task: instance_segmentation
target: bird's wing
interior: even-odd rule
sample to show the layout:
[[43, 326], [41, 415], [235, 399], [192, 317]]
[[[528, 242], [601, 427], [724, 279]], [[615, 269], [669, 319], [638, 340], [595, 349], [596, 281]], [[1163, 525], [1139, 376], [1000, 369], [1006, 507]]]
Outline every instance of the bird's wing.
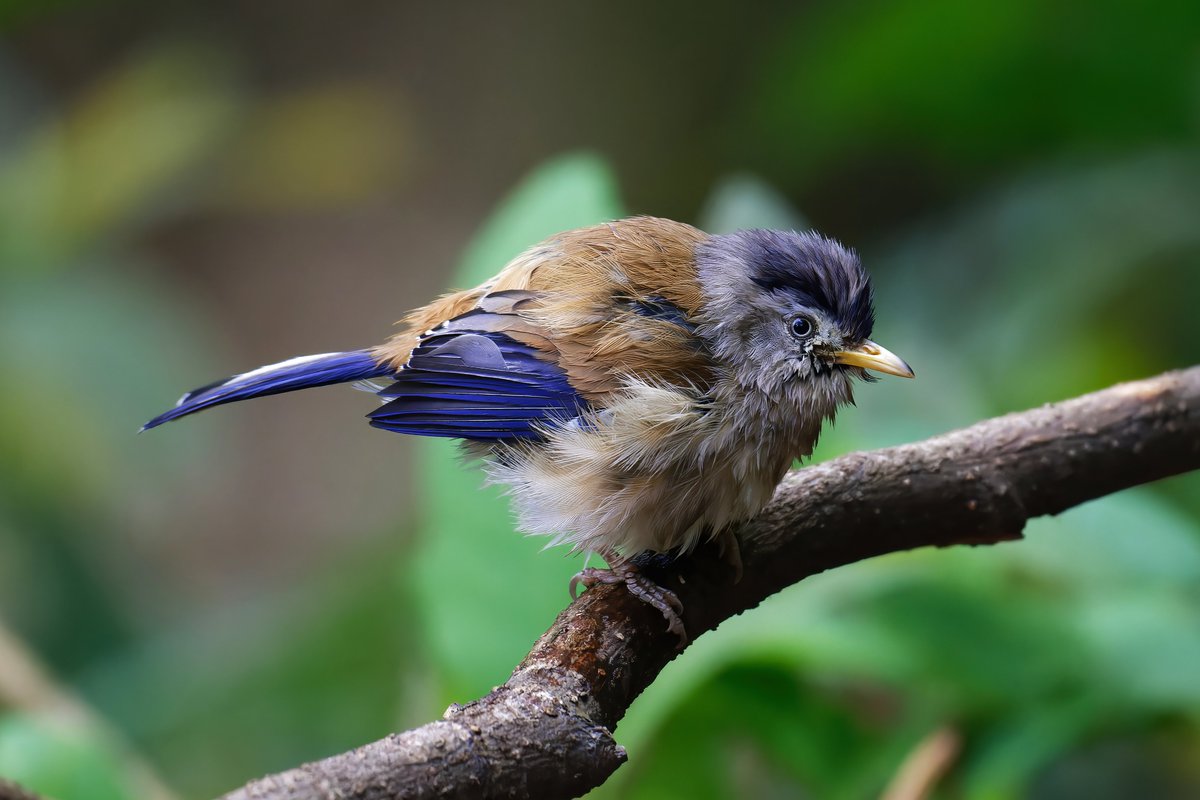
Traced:
[[389, 402], [369, 415], [372, 426], [402, 433], [483, 441], [536, 437], [545, 425], [560, 424], [578, 416], [586, 407], [586, 402], [571, 386], [564, 371], [551, 359], [553, 347], [530, 323], [516, 314], [513, 307], [529, 296], [520, 292], [499, 292], [485, 296], [476, 307], [424, 333], [391, 384], [378, 393]]
[[[398, 370], [394, 401], [372, 415], [376, 426], [430, 435], [465, 436], [463, 431], [486, 430], [492, 438], [533, 435], [537, 420], [555, 419], [581, 408], [603, 410], [625, 393], [630, 382], [685, 391], [689, 396], [704, 394], [714, 379], [714, 363], [695, 330], [701, 303], [693, 250], [706, 236], [688, 225], [649, 218], [634, 218], [560, 234], [524, 252], [482, 287], [450, 294], [408, 315], [403, 330], [374, 352], [378, 359]], [[432, 408], [415, 405], [414, 394], [430, 392], [428, 375], [472, 370], [471, 397], [443, 392], [425, 399], [472, 403], [431, 420]], [[511, 383], [518, 374], [526, 392], [513, 394]], [[420, 389], [410, 396], [409, 383]]]
[[705, 394], [715, 380], [715, 365], [704, 341], [695, 333], [704, 307], [695, 262], [695, 248], [708, 237], [701, 231], [680, 223], [648, 217], [637, 217], [562, 234], [540, 250], [542, 261], [530, 274], [527, 286], [540, 297], [523, 313], [550, 331], [572, 386], [596, 405], [606, 406], [624, 392], [630, 380], [692, 394]]

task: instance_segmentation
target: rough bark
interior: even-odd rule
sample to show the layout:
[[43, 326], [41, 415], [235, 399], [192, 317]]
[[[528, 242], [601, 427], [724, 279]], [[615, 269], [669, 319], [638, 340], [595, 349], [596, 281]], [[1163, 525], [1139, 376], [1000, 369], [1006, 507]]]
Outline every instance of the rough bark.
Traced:
[[[686, 628], [694, 638], [807, 576], [876, 555], [930, 545], [985, 544], [1019, 538], [1028, 518], [1055, 513], [1105, 494], [1200, 467], [1200, 366], [1108, 389], [1068, 401], [994, 419], [918, 443], [850, 455], [791, 473], [781, 485], [768, 509], [738, 531], [745, 574], [736, 584], [730, 566], [710, 546], [675, 564], [646, 563], [645, 569], [682, 598]], [[603, 782], [627, 757], [610, 733], [632, 702], [679, 651], [658, 613], [630, 597], [622, 587], [597, 586], [566, 608], [504, 685], [480, 700], [448, 709], [443, 719], [348, 752], [252, 782], [226, 796], [226, 800], [434, 798], [563, 798], [576, 796]]]

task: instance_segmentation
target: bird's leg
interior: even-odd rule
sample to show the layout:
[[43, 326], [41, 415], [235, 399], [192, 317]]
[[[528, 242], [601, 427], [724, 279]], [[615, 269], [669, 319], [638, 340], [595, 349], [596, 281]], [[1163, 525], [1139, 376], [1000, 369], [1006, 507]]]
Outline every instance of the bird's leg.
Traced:
[[681, 648], [689, 640], [680, 617], [684, 607], [675, 593], [661, 586], [641, 572], [633, 563], [613, 552], [598, 553], [611, 565], [608, 569], [584, 568], [570, 580], [569, 589], [572, 599], [576, 598], [579, 584], [588, 589], [595, 585], [624, 583], [631, 595], [658, 610], [668, 622], [667, 629], [679, 636]]

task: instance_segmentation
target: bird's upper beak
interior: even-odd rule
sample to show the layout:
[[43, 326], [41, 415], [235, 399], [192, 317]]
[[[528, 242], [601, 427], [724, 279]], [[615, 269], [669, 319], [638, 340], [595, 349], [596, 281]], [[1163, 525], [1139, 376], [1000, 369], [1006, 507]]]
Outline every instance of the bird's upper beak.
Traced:
[[838, 351], [834, 353], [836, 363], [850, 365], [907, 378], [914, 378], [914, 373], [904, 360], [871, 340], [866, 340], [856, 348]]

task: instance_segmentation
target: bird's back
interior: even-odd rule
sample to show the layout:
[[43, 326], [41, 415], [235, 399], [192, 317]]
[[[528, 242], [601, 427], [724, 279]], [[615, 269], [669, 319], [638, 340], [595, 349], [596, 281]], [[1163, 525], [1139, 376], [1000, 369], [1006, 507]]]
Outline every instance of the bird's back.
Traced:
[[[485, 285], [447, 295], [407, 316], [403, 330], [374, 352], [378, 358], [400, 370], [424, 335], [457, 318], [476, 311], [474, 325], [484, 324], [531, 347], [564, 370], [572, 387], [590, 404], [602, 408], [629, 376], [667, 385], [708, 386], [713, 379], [712, 362], [693, 334], [703, 300], [695, 268], [695, 249], [708, 235], [689, 225], [658, 218], [637, 217], [559, 234], [523, 252]], [[494, 316], [486, 320], [478, 319], [480, 310]]]

